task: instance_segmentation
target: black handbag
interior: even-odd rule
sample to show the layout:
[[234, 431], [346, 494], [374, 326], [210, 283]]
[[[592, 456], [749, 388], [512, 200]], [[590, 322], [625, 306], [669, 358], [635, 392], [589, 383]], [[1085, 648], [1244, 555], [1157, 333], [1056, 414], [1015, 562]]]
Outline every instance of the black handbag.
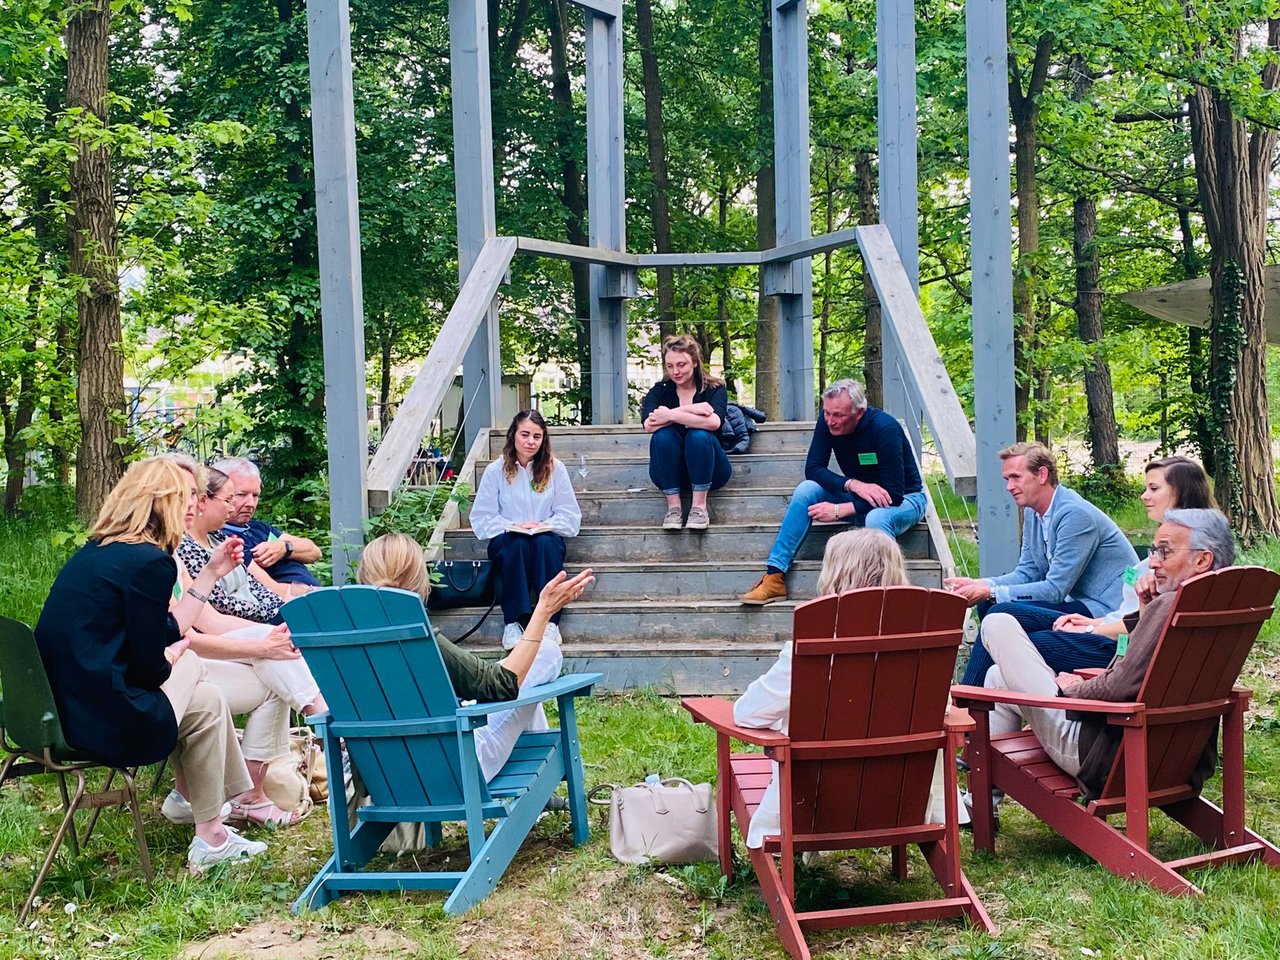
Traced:
[[428, 610], [443, 610], [464, 607], [479, 607], [491, 605], [497, 594], [497, 577], [493, 562], [486, 559], [472, 560], [443, 560], [435, 562], [432, 578], [432, 584], [426, 603]]

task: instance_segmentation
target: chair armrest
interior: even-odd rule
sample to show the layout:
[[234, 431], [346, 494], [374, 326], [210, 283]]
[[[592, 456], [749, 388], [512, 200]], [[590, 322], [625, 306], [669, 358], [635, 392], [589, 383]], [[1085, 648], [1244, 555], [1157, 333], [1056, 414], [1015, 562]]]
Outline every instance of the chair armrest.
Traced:
[[547, 683], [528, 688], [518, 697], [510, 700], [482, 703], [471, 706], [459, 708], [456, 715], [460, 717], [480, 717], [530, 704], [539, 703], [565, 696], [580, 696], [589, 694], [592, 687], [602, 679], [602, 674], [598, 673], [565, 675]]
[[1124, 714], [1145, 713], [1145, 704], [1133, 702], [1115, 702], [1062, 697], [1046, 697], [1010, 690], [963, 685], [956, 685], [951, 688], [952, 700], [960, 707], [981, 703], [1002, 704], [1103, 714]]
[[745, 728], [733, 723], [733, 703], [720, 698], [686, 698], [681, 701], [681, 705], [690, 712], [696, 722], [706, 723], [720, 733], [742, 741], [765, 747], [785, 746], [789, 744], [789, 737], [779, 732], [760, 728]]
[[948, 733], [953, 732], [963, 733], [976, 729], [976, 723], [967, 709], [960, 707], [953, 707], [944, 718], [944, 724]]
[[333, 721], [332, 713], [326, 709], [326, 711], [309, 715], [304, 718], [307, 725], [315, 727], [320, 727]]

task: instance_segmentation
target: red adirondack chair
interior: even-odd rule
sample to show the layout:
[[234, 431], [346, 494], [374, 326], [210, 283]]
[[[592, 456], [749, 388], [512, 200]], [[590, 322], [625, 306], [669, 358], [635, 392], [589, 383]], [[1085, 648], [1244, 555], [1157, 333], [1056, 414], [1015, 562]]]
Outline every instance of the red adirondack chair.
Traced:
[[[735, 726], [730, 702], [714, 698], [685, 699], [683, 704], [697, 720], [717, 730], [719, 845], [722, 872], [732, 880], [731, 809], [744, 836], [772, 775], [771, 758], [779, 764], [781, 835], [766, 838], [763, 848], [748, 851], [784, 947], [795, 958], [809, 958], [804, 931], [964, 915], [991, 934], [996, 930], [959, 866], [955, 765], [946, 763], [946, 824], [925, 824], [927, 803], [938, 749], [957, 750], [964, 729], [973, 725], [966, 716], [947, 726], [943, 716], [965, 614], [965, 601], [951, 593], [914, 587], [861, 589], [800, 604], [795, 611], [789, 734]], [[918, 843], [943, 891], [943, 898], [899, 904], [798, 913], [794, 906], [796, 852], [892, 846], [895, 874], [906, 876], [906, 844]], [[730, 754], [730, 737], [762, 746], [765, 754]]]
[[[1233, 686], [1263, 623], [1269, 619], [1280, 584], [1280, 574], [1261, 567], [1229, 567], [1187, 580], [1180, 588], [1170, 620], [1156, 649], [1135, 703], [1117, 703], [1058, 697], [1046, 699], [1016, 692], [957, 685], [952, 692], [955, 703], [969, 709], [977, 724], [968, 749], [976, 849], [994, 849], [994, 819], [990, 793], [993, 783], [1117, 876], [1145, 881], [1175, 896], [1201, 892], [1180, 873], [1190, 868], [1260, 859], [1273, 867], [1280, 867], [1280, 850], [1245, 827], [1244, 774], [1244, 718], [1252, 691]], [[1122, 728], [1122, 745], [1099, 799], [1079, 803], [1079, 784], [1051, 761], [1030, 730], [990, 737], [988, 712], [999, 702], [1105, 714], [1107, 721]], [[1165, 862], [1148, 850], [1149, 807], [1161, 809], [1212, 847], [1214, 852]], [[1223, 809], [1204, 799], [1189, 781], [1207, 742], [1216, 736], [1222, 718]], [[1107, 817], [1121, 812], [1126, 816], [1124, 833], [1107, 822]]]

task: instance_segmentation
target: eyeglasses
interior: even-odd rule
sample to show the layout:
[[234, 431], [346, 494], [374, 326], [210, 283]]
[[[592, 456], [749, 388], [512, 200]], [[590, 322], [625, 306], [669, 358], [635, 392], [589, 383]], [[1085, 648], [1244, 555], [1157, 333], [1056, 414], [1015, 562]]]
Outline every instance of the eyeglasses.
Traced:
[[1208, 552], [1203, 548], [1179, 547], [1172, 547], [1165, 545], [1158, 545], [1150, 548], [1148, 556], [1162, 562], [1167, 559], [1170, 553], [1182, 551], [1197, 552]]
[[208, 499], [212, 501], [216, 501], [221, 502], [229, 506], [233, 504], [235, 498], [226, 498], [214, 496], [210, 496]]

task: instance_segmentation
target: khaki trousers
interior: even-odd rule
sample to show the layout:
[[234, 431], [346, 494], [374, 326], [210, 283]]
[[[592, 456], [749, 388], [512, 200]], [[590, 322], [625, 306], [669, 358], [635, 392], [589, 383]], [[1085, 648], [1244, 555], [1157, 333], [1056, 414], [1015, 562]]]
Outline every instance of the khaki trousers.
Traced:
[[173, 666], [170, 677], [161, 688], [169, 700], [178, 724], [178, 741], [171, 758], [175, 768], [181, 769], [186, 780], [195, 822], [199, 823], [217, 819], [225, 801], [250, 789], [252, 785], [235, 733], [231, 714], [226, 701], [219, 689], [208, 679], [203, 662], [193, 651], [187, 650]]

